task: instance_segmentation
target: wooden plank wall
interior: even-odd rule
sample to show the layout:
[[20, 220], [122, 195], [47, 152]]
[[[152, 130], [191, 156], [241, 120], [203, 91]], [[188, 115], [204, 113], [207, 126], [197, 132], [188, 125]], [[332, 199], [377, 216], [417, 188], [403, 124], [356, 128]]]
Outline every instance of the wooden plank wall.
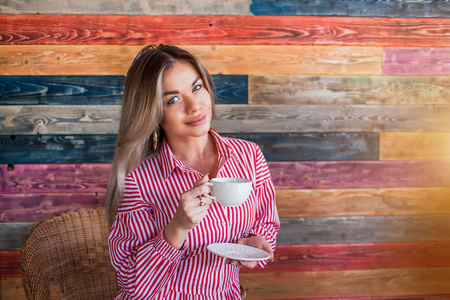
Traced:
[[201, 57], [217, 83], [219, 116], [213, 123], [214, 128], [225, 135], [253, 140], [261, 146], [268, 161], [277, 191], [277, 204], [282, 222], [275, 262], [260, 270], [242, 271], [241, 278], [250, 299], [450, 299], [450, 32], [450, 3], [446, 1], [379, 1], [207, 0], [197, 1], [163, 0], [137, 1], [71, 0], [17, 1], [0, 1], [0, 299], [25, 299], [20, 278], [19, 251], [23, 237], [35, 223], [61, 212], [102, 205], [116, 137], [124, 75], [132, 58], [144, 44], [167, 43], [182, 46]]

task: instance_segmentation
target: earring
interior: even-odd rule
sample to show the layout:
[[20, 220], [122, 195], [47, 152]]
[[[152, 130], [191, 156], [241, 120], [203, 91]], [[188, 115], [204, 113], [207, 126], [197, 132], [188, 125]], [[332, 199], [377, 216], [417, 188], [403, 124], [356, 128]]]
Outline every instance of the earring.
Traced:
[[157, 129], [153, 132], [152, 136], [153, 134], [153, 150], [155, 151], [157, 150], [158, 142], [158, 136]]

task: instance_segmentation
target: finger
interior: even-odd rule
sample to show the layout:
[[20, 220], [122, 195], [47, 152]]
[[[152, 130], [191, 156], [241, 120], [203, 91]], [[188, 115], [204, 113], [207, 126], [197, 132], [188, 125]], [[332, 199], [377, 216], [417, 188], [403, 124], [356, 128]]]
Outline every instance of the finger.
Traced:
[[204, 183], [209, 181], [209, 173], [205, 174], [204, 176], [194, 183], [194, 187], [202, 185]]

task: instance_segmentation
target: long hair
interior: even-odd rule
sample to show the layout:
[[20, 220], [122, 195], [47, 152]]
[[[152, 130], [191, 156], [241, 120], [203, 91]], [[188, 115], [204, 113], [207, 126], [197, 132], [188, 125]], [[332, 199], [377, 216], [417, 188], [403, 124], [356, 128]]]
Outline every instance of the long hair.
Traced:
[[[120, 121], [115, 152], [107, 188], [105, 202], [105, 208], [108, 221], [111, 227], [123, 196], [125, 177], [130, 173], [142, 162], [153, 157], [158, 153], [164, 137], [164, 130], [159, 126], [163, 116], [163, 101], [162, 80], [163, 72], [173, 66], [175, 62], [183, 61], [191, 64], [199, 74], [211, 98], [213, 112], [215, 116], [214, 104], [215, 94], [214, 96], [215, 86], [211, 76], [200, 61], [194, 56], [188, 52], [175, 46], [162, 44], [158, 46], [154, 45], [145, 46], [135, 57], [126, 75]], [[151, 135], [157, 131], [158, 140], [155, 146]]]

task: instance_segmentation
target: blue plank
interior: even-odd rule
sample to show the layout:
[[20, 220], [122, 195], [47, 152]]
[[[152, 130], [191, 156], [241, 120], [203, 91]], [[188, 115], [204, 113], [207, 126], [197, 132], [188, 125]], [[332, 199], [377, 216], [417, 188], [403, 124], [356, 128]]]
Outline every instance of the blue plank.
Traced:
[[[125, 78], [124, 76], [0, 76], [0, 105], [112, 105], [122, 104], [123, 89]], [[248, 104], [248, 80], [246, 75], [212, 75], [216, 85], [216, 91], [217, 95], [216, 100], [217, 104]]]
[[341, 0], [339, 1], [333, 0], [251, 0], [250, 8], [250, 12], [255, 15], [288, 15], [311, 16], [341, 16], [364, 17], [421, 17], [444, 18], [450, 17], [450, 2], [439, 0], [419, 0], [415, 1], [387, 0]]
[[[240, 133], [238, 134], [223, 134], [226, 136], [249, 140], [258, 144], [262, 149], [267, 161], [316, 161], [359, 160], [378, 160], [378, 134], [366, 133], [342, 133], [274, 134], [252, 134]], [[16, 136], [0, 135], [0, 164], [68, 163], [111, 163], [116, 143], [116, 135], [20, 135]]]

